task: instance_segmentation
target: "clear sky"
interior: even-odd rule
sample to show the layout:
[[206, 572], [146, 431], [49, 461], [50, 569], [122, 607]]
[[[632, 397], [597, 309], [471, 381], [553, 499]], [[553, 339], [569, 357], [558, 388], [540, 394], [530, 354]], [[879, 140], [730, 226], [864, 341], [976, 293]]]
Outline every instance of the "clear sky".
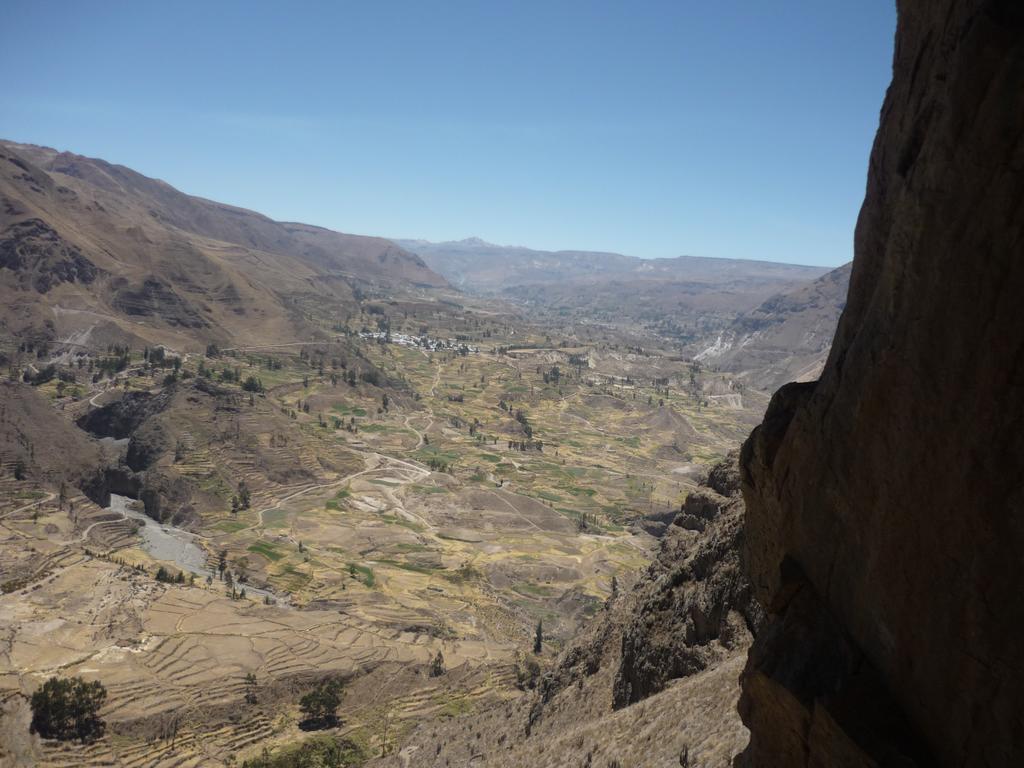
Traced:
[[470, 236], [539, 248], [609, 250], [650, 258], [686, 254], [838, 265], [852, 258], [852, 230], [865, 188], [867, 158], [890, 73], [895, 16], [893, 0], [530, 2], [256, 2], [62, 2], [5, 0], [0, 35], [0, 66], [6, 77], [0, 105], [0, 137], [51, 146], [121, 163], [193, 194], [347, 232], [444, 240]]

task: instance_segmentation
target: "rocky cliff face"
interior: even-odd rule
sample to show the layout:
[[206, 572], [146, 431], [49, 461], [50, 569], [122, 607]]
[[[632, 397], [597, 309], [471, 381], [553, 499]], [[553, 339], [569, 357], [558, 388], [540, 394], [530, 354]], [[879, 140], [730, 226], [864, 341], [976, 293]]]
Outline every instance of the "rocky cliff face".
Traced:
[[747, 509], [745, 544], [749, 576], [771, 619], [751, 650], [744, 676], [740, 712], [752, 733], [748, 756], [754, 765], [1024, 765], [1024, 651], [1019, 640], [1024, 618], [1019, 579], [1024, 557], [1024, 332], [1020, 309], [1024, 275], [1024, 5], [1008, 0], [947, 0], [925, 4], [901, 2], [892, 79], [870, 163], [867, 193], [858, 224], [849, 298], [820, 381], [783, 387], [744, 449], [741, 463]]
[[697, 673], [726, 659], [738, 648], [747, 646], [764, 616], [740, 567], [740, 553], [743, 534], [743, 504], [739, 494], [739, 475], [734, 454], [711, 470], [706, 487], [691, 492], [662, 542], [658, 556], [630, 597], [633, 602], [622, 631], [619, 662], [612, 691], [613, 706], [620, 707], [638, 702], [663, 689], [672, 680]]

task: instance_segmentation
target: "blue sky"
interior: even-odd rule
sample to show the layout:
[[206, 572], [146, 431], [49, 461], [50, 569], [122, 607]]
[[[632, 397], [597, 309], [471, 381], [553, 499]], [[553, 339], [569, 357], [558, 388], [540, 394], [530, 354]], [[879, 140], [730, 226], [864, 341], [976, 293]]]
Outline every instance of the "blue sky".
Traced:
[[183, 191], [261, 211], [275, 218], [302, 221], [357, 233], [442, 240], [476, 236], [503, 244], [616, 251], [650, 258], [685, 254], [837, 265], [852, 258], [852, 230], [864, 191], [867, 159], [890, 74], [895, 12], [892, 0], [601, 2], [126, 2], [59, 2], [7, 0], [0, 32], [0, 65], [8, 77], [0, 107], [0, 136], [101, 157], [167, 181]]

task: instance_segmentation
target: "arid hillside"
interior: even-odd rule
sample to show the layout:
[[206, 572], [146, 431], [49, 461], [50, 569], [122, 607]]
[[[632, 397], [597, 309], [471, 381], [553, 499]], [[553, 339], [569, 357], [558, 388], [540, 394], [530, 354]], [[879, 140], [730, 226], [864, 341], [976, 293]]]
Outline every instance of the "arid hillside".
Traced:
[[309, 336], [316, 328], [308, 322], [308, 306], [325, 302], [353, 304], [353, 294], [383, 286], [391, 290], [446, 286], [446, 282], [418, 258], [385, 239], [348, 235], [302, 224], [277, 222], [253, 212], [186, 195], [167, 184], [110, 163], [37, 146], [0, 142], [0, 342], [6, 350], [24, 343], [51, 344], [58, 341], [103, 349], [110, 344], [164, 343], [176, 348], [202, 348], [202, 342], [268, 343]]
[[833, 336], [846, 300], [852, 266], [848, 264], [829, 272], [815, 280], [769, 298], [755, 309], [741, 315], [728, 328], [717, 334], [710, 345], [701, 344], [692, 346], [694, 358], [707, 365], [735, 373], [744, 384], [771, 391], [788, 382], [812, 380], [818, 377], [830, 350]]
[[741, 384], [769, 392], [790, 380], [812, 378], [820, 372], [844, 302], [849, 278], [849, 264], [830, 271], [825, 268], [750, 260], [682, 256], [668, 259], [643, 259], [612, 253], [576, 251], [544, 251], [496, 245], [474, 238], [455, 242], [398, 241], [457, 286], [480, 295], [497, 295], [520, 307], [526, 316], [561, 325], [569, 318], [577, 324], [608, 328], [675, 345], [681, 354], [737, 375]]

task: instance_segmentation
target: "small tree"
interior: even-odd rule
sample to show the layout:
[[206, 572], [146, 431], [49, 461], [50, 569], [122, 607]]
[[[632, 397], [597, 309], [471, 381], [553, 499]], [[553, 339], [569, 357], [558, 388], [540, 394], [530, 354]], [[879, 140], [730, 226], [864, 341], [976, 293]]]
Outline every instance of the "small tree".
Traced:
[[33, 714], [30, 730], [45, 738], [64, 740], [80, 739], [84, 744], [104, 736], [105, 725], [98, 713], [106, 699], [107, 691], [99, 681], [87, 682], [80, 677], [66, 678], [51, 677], [30, 697]]
[[253, 705], [258, 703], [258, 689], [257, 680], [254, 673], [250, 672], [245, 677], [245, 690], [246, 688], [245, 699], [246, 703]]
[[441, 651], [438, 651], [431, 664], [430, 669], [430, 677], [438, 677], [444, 675], [446, 671], [445, 661]]
[[533, 651], [536, 654], [540, 654], [542, 651], [543, 635], [542, 620], [538, 620], [535, 632]]
[[318, 684], [315, 688], [300, 699], [300, 708], [305, 717], [304, 723], [310, 727], [329, 727], [335, 725], [338, 719], [336, 712], [341, 702], [343, 692], [341, 682], [337, 680], [326, 680]]
[[250, 492], [245, 482], [241, 481], [238, 486], [238, 501], [241, 509], [249, 509], [251, 500]]

